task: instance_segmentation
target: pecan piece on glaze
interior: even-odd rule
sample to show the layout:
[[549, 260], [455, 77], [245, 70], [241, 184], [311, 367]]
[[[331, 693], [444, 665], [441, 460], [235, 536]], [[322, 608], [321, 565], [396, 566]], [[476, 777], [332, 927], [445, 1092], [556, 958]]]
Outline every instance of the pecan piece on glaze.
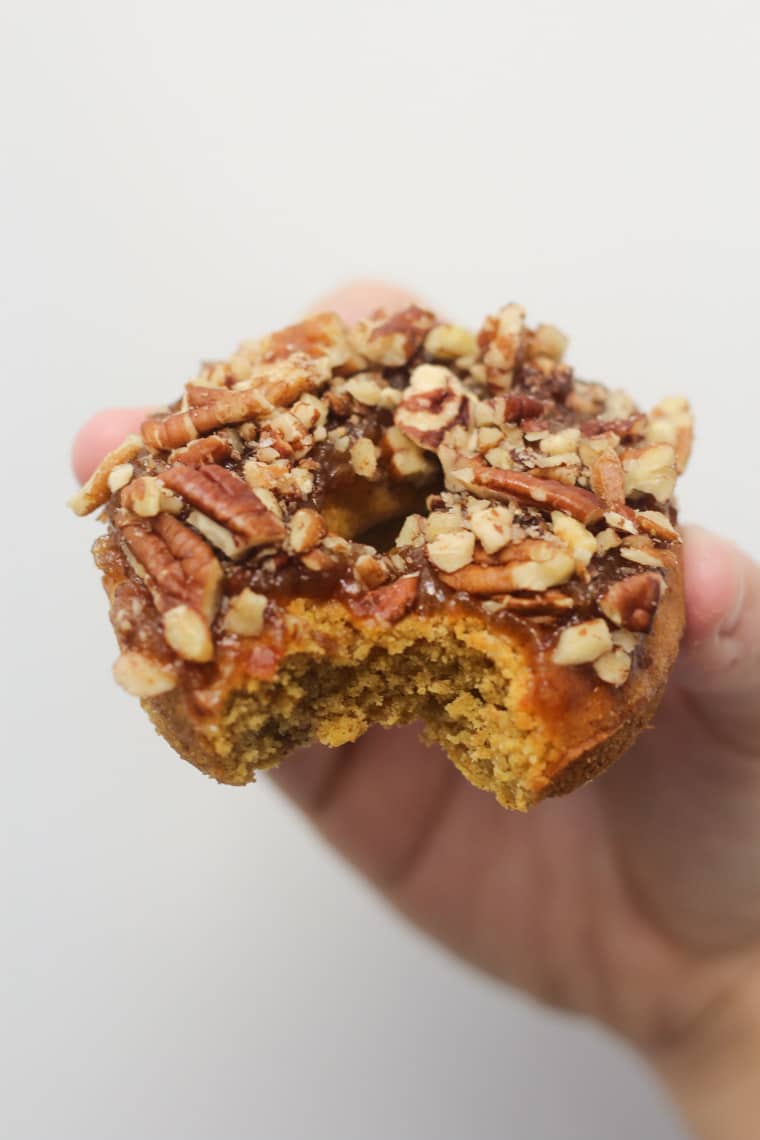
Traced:
[[409, 387], [395, 413], [394, 422], [403, 433], [427, 450], [434, 450], [441, 442], [446, 432], [456, 424], [467, 422], [469, 402], [457, 377], [446, 366], [424, 364], [419, 366], [412, 372]]
[[197, 468], [178, 464], [162, 472], [162, 482], [205, 514], [244, 538], [251, 544], [259, 545], [273, 541], [281, 540], [285, 534], [285, 528], [281, 520], [267, 508], [243, 480], [226, 469], [213, 464]]
[[147, 575], [157, 609], [162, 612], [182, 604], [192, 605], [209, 623], [213, 620], [220, 599], [222, 575], [221, 567], [208, 544], [184, 524], [170, 515], [163, 514], [151, 522], [139, 520], [125, 512], [117, 512], [113, 518], [126, 545], [137, 565], [132, 567], [138, 572], [142, 571]]
[[349, 607], [356, 616], [373, 618], [390, 623], [398, 621], [410, 608], [416, 599], [419, 581], [419, 574], [403, 576], [395, 581], [348, 600]]
[[525, 332], [525, 311], [523, 307], [513, 302], [500, 309], [497, 313], [486, 318], [477, 336], [477, 342], [482, 362], [485, 367], [487, 379], [492, 389], [508, 389], [512, 386], [514, 371], [520, 361], [523, 351]]
[[624, 474], [621, 461], [616, 452], [609, 450], [601, 453], [596, 459], [591, 469], [590, 476], [591, 489], [610, 507], [616, 508], [625, 503], [625, 495]]
[[422, 345], [428, 333], [436, 323], [434, 314], [413, 305], [390, 316], [383, 310], [378, 310], [370, 317], [360, 321], [351, 329], [350, 338], [357, 351], [370, 362], [390, 367], [399, 367], [405, 365]]
[[217, 435], [212, 435], [193, 442], [174, 454], [171, 458], [173, 463], [178, 463], [193, 466], [200, 466], [210, 463], [219, 463], [232, 455], [233, 448], [229, 441]]
[[547, 614], [567, 612], [575, 608], [575, 603], [572, 597], [559, 590], [549, 588], [543, 592], [530, 595], [513, 595], [509, 594], [493, 599], [499, 603], [499, 609], [520, 614]]
[[607, 420], [597, 419], [585, 420], [580, 426], [581, 434], [588, 439], [607, 433], [615, 433], [623, 441], [632, 442], [643, 438], [646, 428], [646, 417], [642, 414], [619, 419], [611, 419]]
[[521, 502], [545, 508], [565, 511], [585, 526], [597, 521], [604, 514], [605, 504], [597, 495], [576, 486], [564, 484], [547, 478], [539, 478], [524, 472], [506, 470], [492, 467], [481, 467], [474, 474], [475, 488], [489, 492], [492, 497], [514, 498]]
[[568, 554], [558, 551], [545, 561], [517, 561], [499, 565], [479, 565], [475, 563], [451, 573], [440, 573], [439, 578], [452, 589], [478, 595], [498, 595], [521, 590], [540, 592], [569, 581], [575, 570], [575, 562]]
[[85, 516], [109, 500], [112, 493], [108, 483], [109, 476], [115, 468], [129, 462], [143, 449], [143, 441], [139, 435], [130, 435], [112, 451], [105, 456], [87, 481], [69, 501], [68, 505], [78, 516]]
[[257, 388], [239, 391], [224, 391], [220, 397], [211, 404], [172, 414], [162, 421], [148, 420], [142, 424], [141, 430], [144, 441], [150, 447], [160, 450], [172, 450], [180, 447], [199, 437], [227, 424], [238, 423], [265, 415], [271, 411], [272, 404]]
[[192, 408], [208, 406], [217, 402], [226, 394], [227, 389], [223, 387], [211, 387], [198, 384], [193, 382], [188, 382], [185, 387], [187, 405]]
[[599, 607], [602, 613], [616, 625], [635, 632], [649, 632], [663, 589], [663, 578], [656, 572], [646, 572], [625, 578], [613, 584], [599, 600]]

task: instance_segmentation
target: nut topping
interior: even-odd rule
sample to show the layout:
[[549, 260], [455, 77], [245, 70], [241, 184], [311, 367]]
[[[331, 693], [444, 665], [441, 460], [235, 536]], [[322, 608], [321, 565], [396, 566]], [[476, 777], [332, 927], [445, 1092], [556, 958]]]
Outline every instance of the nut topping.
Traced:
[[512, 471], [483, 467], [475, 472], [474, 483], [476, 489], [481, 489], [496, 498], [503, 496], [508, 499], [513, 498], [519, 501], [536, 504], [546, 509], [555, 508], [571, 515], [586, 526], [598, 520], [604, 514], [604, 502], [595, 495], [576, 486], [570, 486], [545, 478], [539, 478], [524, 472]]
[[183, 660], [194, 662], [206, 662], [212, 660], [214, 655], [214, 645], [208, 625], [200, 614], [189, 606], [183, 603], [163, 612], [163, 625], [166, 641]]
[[559, 665], [578, 665], [593, 662], [613, 649], [613, 645], [609, 628], [603, 619], [594, 619], [569, 626], [562, 631], [552, 655], [553, 663]]
[[659, 574], [652, 572], [646, 572], [622, 579], [611, 586], [599, 602], [599, 608], [606, 617], [616, 625], [634, 632], [648, 632], [650, 627], [662, 593], [663, 581]]
[[402, 576], [395, 581], [363, 594], [349, 601], [350, 608], [357, 616], [373, 618], [380, 621], [391, 623], [398, 621], [411, 607], [416, 599], [419, 581], [419, 574]]
[[307, 508], [303, 508], [295, 512], [291, 520], [289, 541], [292, 549], [295, 553], [305, 553], [313, 549], [327, 533], [327, 529], [321, 515], [317, 511]]
[[121, 653], [113, 667], [113, 676], [117, 683], [131, 695], [136, 696], [142, 699], [160, 695], [175, 688], [177, 683], [175, 671], [165, 666], [143, 653], [132, 651]]
[[442, 533], [427, 544], [427, 557], [439, 569], [450, 573], [458, 570], [470, 563], [474, 552], [475, 536], [471, 531], [461, 529]]
[[445, 433], [457, 423], [466, 422], [468, 402], [461, 383], [453, 373], [443, 366], [426, 364], [417, 367], [411, 374], [409, 387], [395, 414], [395, 424], [409, 437], [424, 448], [434, 450], [441, 442]]
[[264, 615], [267, 604], [267, 597], [246, 587], [241, 592], [230, 599], [228, 608], [224, 616], [223, 625], [225, 631], [239, 636], [248, 637], [256, 636], [261, 633], [264, 623]]
[[205, 514], [242, 537], [251, 545], [260, 545], [284, 538], [285, 529], [280, 519], [264, 506], [260, 499], [241, 479], [224, 468], [211, 464], [200, 468], [191, 468], [184, 465], [175, 465], [163, 473], [162, 480], [168, 487]]
[[109, 477], [114, 470], [122, 465], [130, 463], [142, 448], [142, 439], [136, 435], [129, 435], [121, 444], [105, 456], [91, 476], [69, 501], [68, 505], [78, 516], [84, 516], [90, 513], [106, 502], [112, 493], [108, 483]]

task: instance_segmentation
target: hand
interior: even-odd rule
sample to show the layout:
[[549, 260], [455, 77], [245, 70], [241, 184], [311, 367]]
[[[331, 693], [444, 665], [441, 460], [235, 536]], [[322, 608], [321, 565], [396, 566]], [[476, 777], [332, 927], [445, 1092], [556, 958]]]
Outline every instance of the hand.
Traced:
[[[354, 744], [335, 751], [313, 746], [288, 760], [273, 778], [306, 812], [325, 837], [358, 866], [402, 912], [471, 963], [553, 1005], [595, 1017], [636, 1044], [666, 1080], [702, 1136], [749, 1137], [752, 1108], [760, 1107], [760, 568], [727, 541], [689, 527], [685, 541], [687, 628], [683, 651], [654, 727], [602, 778], [566, 799], [547, 802], [525, 816], [510, 815], [468, 784], [441, 753], [419, 744], [415, 728], [370, 732]], [[74, 447], [74, 466], [84, 479], [102, 455], [140, 421], [140, 411], [101, 412], [81, 430]], [[385, 286], [359, 285], [324, 299], [319, 308], [335, 308], [351, 321], [381, 303], [395, 308], [410, 298]]]

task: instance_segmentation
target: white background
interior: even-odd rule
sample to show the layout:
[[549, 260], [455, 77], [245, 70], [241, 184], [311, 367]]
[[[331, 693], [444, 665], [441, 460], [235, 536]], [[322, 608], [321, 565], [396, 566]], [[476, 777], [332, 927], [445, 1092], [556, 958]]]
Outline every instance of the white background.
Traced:
[[638, 1062], [594, 1028], [543, 1012], [461, 968], [395, 918], [313, 835], [265, 781], [243, 791], [217, 787], [175, 758], [109, 676], [114, 645], [88, 548], [98, 528], [67, 515], [69, 438], [81, 419], [102, 405], [156, 402], [173, 396], [201, 358], [224, 354], [242, 337], [286, 321], [322, 290], [356, 275], [388, 276], [468, 322], [511, 298], [572, 333], [571, 359], [583, 374], [628, 387], [646, 404], [673, 390], [691, 394], [700, 423], [696, 455], [681, 494], [685, 514], [737, 538], [757, 554], [758, 422], [758, 6], [752, 2], [594, 2], [320, 3], [68, 2], [5, 3], [0, 32], [3, 184], [2, 223], [3, 782], [0, 805], [0, 1134], [16, 1140], [455, 1139], [673, 1140], [683, 1134]]

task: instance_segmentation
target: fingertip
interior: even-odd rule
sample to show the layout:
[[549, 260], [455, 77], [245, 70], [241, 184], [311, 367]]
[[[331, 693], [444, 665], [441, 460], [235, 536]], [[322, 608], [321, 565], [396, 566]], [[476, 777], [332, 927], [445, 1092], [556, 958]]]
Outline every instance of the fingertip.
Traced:
[[684, 560], [684, 574], [687, 621], [686, 640], [689, 645], [696, 646], [721, 633], [730, 633], [737, 620], [742, 607], [744, 578], [741, 553], [732, 543], [697, 526], [685, 527]]
[[142, 408], [103, 409], [87, 420], [79, 430], [74, 439], [71, 453], [72, 465], [77, 478], [81, 482], [86, 481], [102, 458], [122, 441], [126, 435], [138, 430], [145, 417], [147, 409]]
[[373, 279], [363, 279], [351, 282], [322, 296], [316, 304], [310, 308], [310, 312], [331, 311], [337, 312], [347, 323], [352, 323], [381, 307], [393, 312], [419, 302], [413, 293], [399, 286]]

